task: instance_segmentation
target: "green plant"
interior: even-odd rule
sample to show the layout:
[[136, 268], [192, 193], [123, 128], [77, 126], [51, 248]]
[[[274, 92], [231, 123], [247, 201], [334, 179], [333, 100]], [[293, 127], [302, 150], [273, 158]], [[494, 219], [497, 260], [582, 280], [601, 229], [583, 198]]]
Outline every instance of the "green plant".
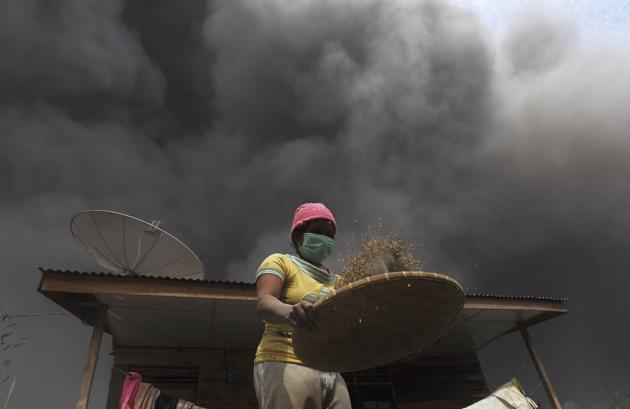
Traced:
[[14, 375], [10, 374], [8, 377], [3, 380], [3, 383], [10, 378], [12, 378], [11, 387], [10, 385], [8, 393], [3, 404], [3, 409], [7, 409], [8, 408], [8, 404], [11, 398], [14, 388], [16, 381], [16, 379]]

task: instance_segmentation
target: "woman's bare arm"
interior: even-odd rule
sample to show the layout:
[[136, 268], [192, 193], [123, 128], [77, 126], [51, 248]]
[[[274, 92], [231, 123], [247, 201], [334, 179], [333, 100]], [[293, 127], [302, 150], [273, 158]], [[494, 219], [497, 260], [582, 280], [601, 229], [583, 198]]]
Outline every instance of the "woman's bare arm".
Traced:
[[279, 299], [281, 295], [283, 284], [282, 280], [278, 277], [271, 274], [263, 274], [258, 278], [256, 283], [257, 291], [257, 313], [260, 318], [268, 323], [279, 324], [289, 324], [295, 327], [303, 325], [309, 329], [314, 329], [315, 325], [310, 316], [313, 305], [306, 301], [302, 301], [294, 305], [284, 303]]

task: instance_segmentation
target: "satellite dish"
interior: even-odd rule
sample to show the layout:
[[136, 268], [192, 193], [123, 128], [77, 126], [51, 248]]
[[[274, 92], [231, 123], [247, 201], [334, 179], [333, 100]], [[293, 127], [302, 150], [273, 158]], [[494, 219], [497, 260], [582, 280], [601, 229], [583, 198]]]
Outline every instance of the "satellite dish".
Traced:
[[174, 277], [200, 279], [204, 277], [204, 269], [200, 260], [193, 251], [180, 241], [162, 229], [163, 222], [158, 220], [149, 223], [137, 218], [116, 212], [103, 210], [90, 210], [78, 213], [71, 220], [70, 227], [72, 234], [82, 248], [87, 252], [103, 267], [113, 272], [132, 276], [137, 275], [143, 275], [159, 277]]

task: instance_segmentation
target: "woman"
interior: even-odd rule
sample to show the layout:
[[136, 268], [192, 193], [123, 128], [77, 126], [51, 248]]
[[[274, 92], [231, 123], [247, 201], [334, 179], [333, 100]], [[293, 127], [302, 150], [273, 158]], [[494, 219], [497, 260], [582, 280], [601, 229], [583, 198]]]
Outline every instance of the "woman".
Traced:
[[311, 318], [313, 303], [332, 292], [337, 277], [321, 264], [332, 252], [336, 230], [336, 222], [330, 210], [320, 203], [304, 203], [295, 210], [290, 236], [297, 255], [274, 253], [264, 260], [258, 269], [256, 278], [258, 315], [265, 323], [265, 329], [256, 353], [254, 368], [254, 383], [259, 404], [261, 409], [351, 409], [347, 386], [340, 374], [320, 371], [303, 365], [293, 351], [292, 342], [293, 329], [299, 327], [311, 331], [316, 331], [316, 325]]

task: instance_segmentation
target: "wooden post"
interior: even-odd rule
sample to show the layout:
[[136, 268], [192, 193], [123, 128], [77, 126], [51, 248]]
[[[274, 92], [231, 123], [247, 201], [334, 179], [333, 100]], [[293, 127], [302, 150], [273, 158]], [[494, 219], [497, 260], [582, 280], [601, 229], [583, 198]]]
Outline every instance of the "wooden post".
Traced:
[[79, 398], [76, 407], [78, 409], [87, 409], [97, 362], [103, 333], [104, 329], [107, 306], [101, 304], [98, 308], [97, 315], [95, 320], [87, 358], [82, 380]]
[[520, 331], [533, 362], [540, 378], [544, 386], [550, 401], [555, 409], [562, 409], [562, 407], [544, 366], [541, 359], [538, 354], [534, 344], [525, 326], [521, 326]]

